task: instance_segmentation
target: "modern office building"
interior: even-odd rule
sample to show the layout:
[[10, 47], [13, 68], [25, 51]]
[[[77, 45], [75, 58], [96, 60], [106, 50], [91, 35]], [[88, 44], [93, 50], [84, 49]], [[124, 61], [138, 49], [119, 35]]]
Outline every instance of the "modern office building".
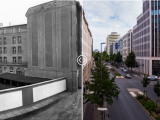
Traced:
[[3, 73], [8, 73], [21, 74], [25, 75], [25, 71], [28, 65], [27, 66], [28, 60], [28, 53], [27, 46], [28, 48], [27, 35], [27, 24], [23, 24], [19, 25], [15, 25], [3, 27], [0, 27], [0, 74]]
[[82, 7], [78, 1], [60, 1], [56, 0], [42, 4], [29, 8], [26, 14], [27, 19], [28, 31], [28, 46], [29, 44], [28, 51], [28, 65], [27, 74], [28, 76], [45, 78], [56, 79], [54, 78], [67, 77], [67, 91], [77, 91], [80, 82], [81, 78], [81, 66], [77, 62], [78, 56], [82, 54]]
[[113, 43], [121, 37], [119, 36], [121, 35], [117, 34], [117, 32], [112, 32], [111, 34], [107, 36], [106, 40], [107, 48], [107, 52], [109, 56], [110, 54], [110, 45], [112, 45], [112, 43]]
[[98, 52], [100, 50], [96, 49], [95, 48], [94, 52]]
[[[93, 62], [93, 56], [92, 58], [93, 54], [92, 56], [93, 46], [93, 40], [91, 32], [89, 28], [87, 20], [86, 21], [84, 10], [83, 12], [83, 22], [82, 20], [83, 26], [83, 30], [82, 28], [83, 34], [83, 38], [82, 43], [83, 47], [82, 54], [86, 56], [87, 58], [87, 62], [84, 66], [83, 64], [83, 82], [84, 84], [87, 79], [89, 75], [89, 73], [91, 70], [91, 69]], [[98, 52], [98, 49], [96, 49], [96, 52]]]
[[[117, 49], [115, 48], [115, 44], [118, 42], [116, 41], [114, 42], [112, 48], [113, 46], [112, 50], [109, 51], [113, 51], [113, 54], [117, 54]], [[111, 53], [110, 52], [110, 54], [111, 54]]]
[[114, 54], [113, 53], [113, 45], [114, 44], [110, 45], [110, 55]]
[[152, 0], [146, 1], [148, 0], [143, 0], [143, 11], [137, 18], [137, 23], [133, 28], [133, 50], [137, 56], [136, 59], [139, 64], [139, 71], [150, 75], [157, 75], [158, 72], [160, 74], [160, 34], [160, 0]]
[[132, 41], [133, 35], [132, 37], [133, 31], [131, 28], [123, 37], [123, 61], [125, 61], [127, 56], [129, 53], [130, 51], [131, 53], [132, 47]]
[[104, 51], [108, 50], [107, 49], [107, 46], [105, 46]]
[[118, 46], [118, 51], [120, 51], [120, 53], [123, 57], [123, 37], [121, 37], [121, 38], [117, 40]]

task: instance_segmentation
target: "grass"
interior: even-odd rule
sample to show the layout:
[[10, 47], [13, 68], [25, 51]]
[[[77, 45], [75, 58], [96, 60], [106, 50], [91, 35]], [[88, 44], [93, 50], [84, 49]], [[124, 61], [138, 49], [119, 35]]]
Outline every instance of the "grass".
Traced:
[[121, 74], [119, 73], [114, 73], [115, 76], [121, 76]]

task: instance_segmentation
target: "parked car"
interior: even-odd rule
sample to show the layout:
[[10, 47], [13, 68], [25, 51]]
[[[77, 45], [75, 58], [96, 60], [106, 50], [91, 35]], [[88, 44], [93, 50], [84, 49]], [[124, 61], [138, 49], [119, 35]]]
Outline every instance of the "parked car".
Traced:
[[130, 74], [126, 74], [125, 77], [126, 78], [131, 78]]
[[122, 68], [122, 72], [124, 69], [126, 68]]
[[127, 69], [123, 69], [124, 72], [128, 72], [128, 70]]
[[154, 75], [151, 76], [147, 78], [152, 81], [154, 80], [158, 80], [158, 76]]

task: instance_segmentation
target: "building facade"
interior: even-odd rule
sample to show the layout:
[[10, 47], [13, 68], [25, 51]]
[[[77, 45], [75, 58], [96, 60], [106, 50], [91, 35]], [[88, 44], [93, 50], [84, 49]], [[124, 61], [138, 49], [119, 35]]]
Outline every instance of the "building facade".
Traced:
[[[83, 38], [82, 43], [83, 47], [82, 54], [86, 56], [87, 58], [87, 62], [84, 66], [83, 64], [83, 83], [85, 83], [85, 82], [88, 78], [89, 73], [91, 69], [93, 62], [93, 57], [92, 53], [93, 49], [93, 40], [91, 32], [89, 28], [88, 23], [86, 20], [84, 10], [83, 12], [83, 22], [82, 20], [83, 26], [83, 30], [82, 28], [83, 34]], [[97, 48], [95, 52], [98, 52], [98, 50]]]
[[0, 27], [0, 74], [3, 73], [8, 73], [21, 74], [25, 75], [25, 71], [28, 65], [27, 66], [28, 60], [28, 53], [27, 46], [28, 48], [27, 39], [27, 24], [24, 24], [20, 25], [16, 25], [12, 26]]
[[27, 75], [29, 76], [53, 79], [63, 77], [67, 77], [67, 83], [66, 81], [68, 91], [77, 91], [78, 87], [82, 85], [81, 72], [81, 66], [77, 62], [78, 56], [82, 54], [82, 8], [79, 2], [75, 1], [60, 1], [56, 0], [29, 8], [26, 14], [28, 27], [28, 46], [29, 44], [28, 50], [29, 54], [28, 59], [28, 64]]
[[113, 51], [113, 45], [114, 44], [110, 45], [110, 55], [114, 54]]
[[160, 75], [160, 37], [159, 39], [160, 31], [160, 0], [152, 0], [146, 1], [148, 0], [143, 0], [143, 11], [137, 18], [137, 23], [133, 28], [133, 49], [137, 57], [136, 58], [136, 59], [139, 64], [139, 71], [150, 75], [157, 75], [158, 72]]
[[96, 49], [95, 48], [94, 52], [98, 52], [100, 50]]
[[125, 61], [127, 56], [129, 53], [130, 51], [131, 53], [132, 47], [132, 43], [133, 35], [132, 37], [133, 31], [131, 28], [123, 37], [123, 61]]
[[118, 32], [112, 32], [111, 34], [107, 36], [106, 40], [107, 48], [107, 54], [110, 55], [110, 45], [112, 45], [112, 43], [113, 43], [120, 38], [120, 35], [116, 33]]
[[118, 47], [118, 51], [120, 51], [120, 53], [123, 57], [123, 37], [121, 37], [118, 41], [117, 39]]
[[107, 46], [105, 46], [104, 51], [108, 50], [107, 49]]

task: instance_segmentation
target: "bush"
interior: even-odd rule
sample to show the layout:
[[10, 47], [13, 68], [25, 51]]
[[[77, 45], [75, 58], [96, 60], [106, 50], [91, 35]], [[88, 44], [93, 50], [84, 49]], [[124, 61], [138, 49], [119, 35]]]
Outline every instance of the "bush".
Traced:
[[136, 99], [137, 97], [137, 100], [143, 99], [143, 95], [137, 95]]
[[156, 120], [160, 120], [160, 115], [159, 117], [155, 117]]
[[141, 103], [144, 107], [146, 109], [149, 111], [150, 114], [152, 110], [153, 112], [156, 108], [156, 105], [154, 101], [150, 100], [151, 101], [146, 101], [142, 100], [144, 101], [140, 101]]
[[110, 68], [111, 71], [117, 71], [113, 68]]
[[114, 73], [115, 76], [121, 76], [121, 74], [119, 73]]

